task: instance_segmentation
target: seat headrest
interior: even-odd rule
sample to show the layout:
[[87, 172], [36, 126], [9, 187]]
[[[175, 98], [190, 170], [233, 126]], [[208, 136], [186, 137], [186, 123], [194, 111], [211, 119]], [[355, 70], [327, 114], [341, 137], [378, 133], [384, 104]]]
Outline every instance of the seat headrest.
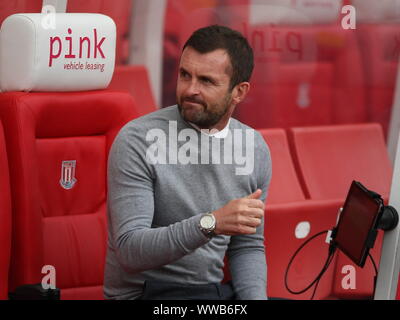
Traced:
[[115, 61], [116, 29], [115, 23], [110, 17], [100, 14], [66, 13], [53, 13], [52, 18], [45, 14], [39, 13], [35, 14], [18, 14], [12, 15], [5, 19], [0, 30], [0, 91], [81, 91], [103, 89], [107, 87], [112, 78]]

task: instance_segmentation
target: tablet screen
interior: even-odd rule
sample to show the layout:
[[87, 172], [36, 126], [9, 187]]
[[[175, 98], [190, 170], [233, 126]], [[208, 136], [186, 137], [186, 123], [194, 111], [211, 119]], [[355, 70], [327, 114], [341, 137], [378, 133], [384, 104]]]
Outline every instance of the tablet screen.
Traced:
[[370, 231], [376, 226], [381, 204], [378, 200], [373, 198], [363, 186], [359, 182], [353, 181], [338, 222], [336, 235], [334, 240], [338, 248], [346, 254], [353, 262], [362, 267], [368, 254], [369, 248], [367, 242]]

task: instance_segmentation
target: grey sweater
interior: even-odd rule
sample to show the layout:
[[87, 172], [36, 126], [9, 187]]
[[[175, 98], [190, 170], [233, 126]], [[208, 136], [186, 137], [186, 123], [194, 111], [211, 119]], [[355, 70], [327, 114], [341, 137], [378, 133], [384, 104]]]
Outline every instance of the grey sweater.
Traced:
[[199, 230], [199, 221], [202, 214], [218, 209], [233, 199], [244, 197], [252, 193], [258, 188], [262, 189], [261, 200], [265, 201], [267, 191], [271, 176], [271, 161], [268, 147], [259, 133], [234, 119], [230, 120], [228, 137], [222, 138], [209, 136], [195, 129], [180, 116], [177, 106], [171, 106], [136, 119], [123, 127], [116, 138], [110, 152], [108, 166], [108, 244], [105, 270], [104, 291], [105, 299], [136, 299], [141, 297], [144, 280], [159, 280], [185, 284], [219, 283], [223, 278], [224, 255], [227, 254], [234, 288], [239, 299], [266, 299], [266, 261], [264, 248], [263, 223], [257, 228], [257, 233], [253, 235], [228, 236], [220, 235], [209, 239]]

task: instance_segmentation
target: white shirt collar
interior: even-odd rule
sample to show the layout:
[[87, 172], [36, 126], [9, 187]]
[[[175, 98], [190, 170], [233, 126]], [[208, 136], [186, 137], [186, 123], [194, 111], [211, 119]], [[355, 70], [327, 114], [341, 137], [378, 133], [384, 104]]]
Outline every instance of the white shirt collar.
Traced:
[[[196, 125], [193, 123], [189, 122], [192, 126], [203, 134], [204, 134], [210, 137], [219, 138], [219, 139], [224, 138], [228, 135], [229, 131], [229, 126], [231, 119], [230, 117], [227, 124], [222, 130], [218, 131], [217, 130], [217, 129], [208, 130], [210, 129], [201, 129]], [[216, 132], [213, 131], [215, 130]]]

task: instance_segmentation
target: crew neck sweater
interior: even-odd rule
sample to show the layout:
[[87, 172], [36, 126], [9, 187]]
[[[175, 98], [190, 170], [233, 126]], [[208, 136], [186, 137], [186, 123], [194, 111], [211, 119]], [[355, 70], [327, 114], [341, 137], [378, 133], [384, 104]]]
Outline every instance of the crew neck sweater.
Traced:
[[245, 197], [259, 189], [263, 190], [260, 200], [265, 201], [271, 176], [271, 161], [269, 149], [261, 135], [256, 131], [235, 119], [230, 118], [228, 135], [224, 138], [218, 138], [199, 131], [185, 121], [176, 105], [153, 112], [131, 121], [122, 128], [113, 142], [108, 158], [108, 197], [107, 202], [108, 236], [104, 283], [104, 295], [106, 299], [137, 299], [141, 297], [145, 280], [156, 280], [190, 285], [220, 283], [224, 277], [224, 256], [228, 258], [233, 287], [238, 299], [266, 299], [266, 275], [267, 269], [264, 245], [264, 219], [254, 235], [217, 235], [209, 238], [199, 228], [200, 219], [204, 213], [215, 211], [234, 199]]

